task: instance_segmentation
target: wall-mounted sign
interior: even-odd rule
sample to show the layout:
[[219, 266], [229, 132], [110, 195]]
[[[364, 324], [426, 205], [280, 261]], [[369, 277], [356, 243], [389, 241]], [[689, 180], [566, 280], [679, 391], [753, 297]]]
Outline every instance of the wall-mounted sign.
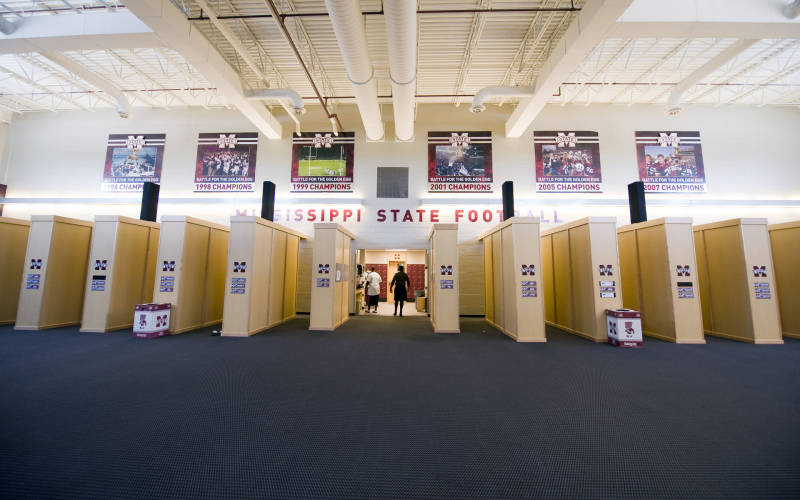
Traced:
[[537, 192], [577, 192], [602, 193], [602, 180], [599, 147], [599, 136], [597, 132], [586, 131], [570, 132], [548, 131], [534, 131], [534, 141], [536, 188]]
[[655, 193], [686, 192], [706, 192], [706, 183], [700, 137], [699, 132], [674, 132], [638, 131], [635, 134], [638, 161], [639, 177], [644, 183], [646, 192]]
[[337, 136], [329, 132], [315, 133], [311, 132], [292, 137], [291, 192], [352, 192], [354, 156], [354, 132], [340, 132]]
[[166, 134], [112, 134], [108, 136], [106, 159], [104, 168], [102, 190], [115, 192], [136, 191], [141, 191], [144, 182], [150, 182], [159, 183], [163, 159]]
[[492, 192], [493, 171], [492, 166], [492, 149], [491, 132], [428, 132], [428, 164], [429, 192]]
[[254, 189], [258, 132], [238, 133], [229, 133], [200, 133], [198, 137], [198, 144], [195, 171], [195, 192], [252, 192]]

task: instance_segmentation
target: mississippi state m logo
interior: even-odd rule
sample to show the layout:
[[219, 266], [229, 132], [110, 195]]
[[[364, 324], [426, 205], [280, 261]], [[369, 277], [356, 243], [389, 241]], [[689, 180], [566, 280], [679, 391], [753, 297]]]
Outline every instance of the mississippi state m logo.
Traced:
[[678, 277], [691, 276], [690, 271], [690, 266], [688, 265], [677, 265], [676, 268], [676, 273]]
[[599, 265], [599, 272], [600, 276], [612, 276], [613, 274], [613, 265], [601, 265], [603, 264]]
[[753, 275], [756, 277], [767, 277], [767, 275], [766, 266], [753, 266]]

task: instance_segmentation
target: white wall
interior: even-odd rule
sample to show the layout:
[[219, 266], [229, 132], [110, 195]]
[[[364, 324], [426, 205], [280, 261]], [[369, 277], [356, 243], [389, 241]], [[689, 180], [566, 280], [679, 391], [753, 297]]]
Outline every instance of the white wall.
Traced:
[[[425, 248], [432, 210], [439, 210], [439, 222], [453, 222], [456, 210], [464, 210], [459, 239], [471, 239], [499, 221], [500, 187], [504, 180], [514, 180], [517, 208], [521, 215], [543, 215], [543, 228], [589, 215], [614, 215], [621, 225], [628, 222], [626, 185], [637, 179], [634, 130], [699, 130], [701, 134], [708, 192], [701, 194], [648, 194], [648, 214], [651, 219], [662, 216], [693, 216], [698, 223], [742, 216], [768, 217], [773, 222], [800, 219], [800, 113], [797, 109], [760, 107], [687, 107], [678, 117], [665, 116], [662, 106], [548, 106], [528, 132], [518, 139], [503, 138], [503, 124], [513, 108], [492, 106], [480, 115], [469, 114], [468, 105], [419, 105], [415, 142], [365, 142], [356, 110], [351, 106], [339, 106], [338, 112], [347, 130], [356, 130], [354, 193], [289, 194], [291, 150], [290, 127], [286, 127], [282, 141], [259, 140], [256, 187], [266, 179], [277, 184], [278, 222], [311, 234], [314, 222], [285, 221], [286, 210], [332, 209], [361, 211], [361, 222], [336, 220], [357, 234], [356, 248]], [[136, 110], [132, 119], [122, 120], [112, 111], [27, 114], [11, 122], [0, 171], [9, 187], [5, 215], [21, 217], [51, 213], [90, 219], [97, 214], [139, 215], [138, 195], [103, 193], [100, 189], [108, 133], [167, 133], [159, 214], [187, 214], [224, 223], [239, 211], [259, 211], [259, 193], [193, 194], [197, 133], [202, 132], [241, 132], [255, 130], [238, 112], [222, 110]], [[604, 191], [600, 194], [535, 194], [532, 129], [543, 130], [593, 130], [599, 132]], [[494, 194], [455, 194], [427, 193], [427, 130], [479, 131], [493, 131]], [[410, 168], [409, 200], [375, 199], [376, 166], [406, 166]], [[425, 210], [425, 222], [376, 222], [378, 209], [410, 210], [417, 221], [417, 209]], [[329, 124], [314, 107], [303, 118], [305, 131], [328, 130]], [[489, 211], [491, 223], [466, 221], [468, 210]], [[391, 117], [391, 106], [385, 106], [384, 117]], [[45, 198], [36, 204], [23, 198]]]

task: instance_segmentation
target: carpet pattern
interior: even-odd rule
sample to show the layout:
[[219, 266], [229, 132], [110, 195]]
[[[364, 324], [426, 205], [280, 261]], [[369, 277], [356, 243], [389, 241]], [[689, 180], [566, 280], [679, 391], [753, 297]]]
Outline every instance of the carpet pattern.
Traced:
[[0, 326], [0, 497], [9, 498], [498, 498], [552, 497], [573, 498], [787, 498], [800, 496], [800, 341], [787, 339], [783, 346], [756, 346], [708, 337], [708, 346], [675, 345], [647, 338], [642, 350], [599, 345], [550, 328], [548, 344], [516, 344], [475, 318], [463, 318], [461, 335], [434, 335], [426, 317], [356, 317], [333, 333], [307, 332], [307, 316], [247, 339], [213, 337], [205, 330], [155, 340], [137, 340], [127, 331], [104, 334], [79, 333], [76, 328], [27, 333]]

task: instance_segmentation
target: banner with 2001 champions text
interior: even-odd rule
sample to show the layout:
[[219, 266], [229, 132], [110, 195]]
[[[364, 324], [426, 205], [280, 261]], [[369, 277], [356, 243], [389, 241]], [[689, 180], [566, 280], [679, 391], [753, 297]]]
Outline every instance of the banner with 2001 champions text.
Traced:
[[492, 162], [492, 139], [490, 131], [476, 132], [436, 132], [430, 131], [428, 135], [428, 164], [429, 192], [492, 192], [493, 171]]
[[107, 149], [103, 177], [102, 190], [114, 192], [129, 192], [142, 191], [144, 182], [160, 183], [161, 172], [163, 159], [166, 134], [112, 134], [108, 136]]
[[701, 193], [706, 192], [706, 180], [699, 132], [695, 131], [639, 131], [635, 132], [639, 177], [644, 184], [645, 192], [652, 193]]
[[258, 135], [256, 131], [245, 133], [200, 133], [198, 137], [198, 144], [195, 171], [195, 192], [253, 192], [254, 190]]
[[599, 133], [590, 131], [574, 131], [570, 132], [548, 131], [534, 131], [534, 143], [536, 187], [536, 192], [569, 193], [577, 192], [592, 193], [602, 193], [602, 176], [599, 147]]
[[352, 192], [354, 161], [354, 132], [341, 132], [337, 135], [329, 132], [309, 132], [293, 137], [291, 173], [291, 192]]

